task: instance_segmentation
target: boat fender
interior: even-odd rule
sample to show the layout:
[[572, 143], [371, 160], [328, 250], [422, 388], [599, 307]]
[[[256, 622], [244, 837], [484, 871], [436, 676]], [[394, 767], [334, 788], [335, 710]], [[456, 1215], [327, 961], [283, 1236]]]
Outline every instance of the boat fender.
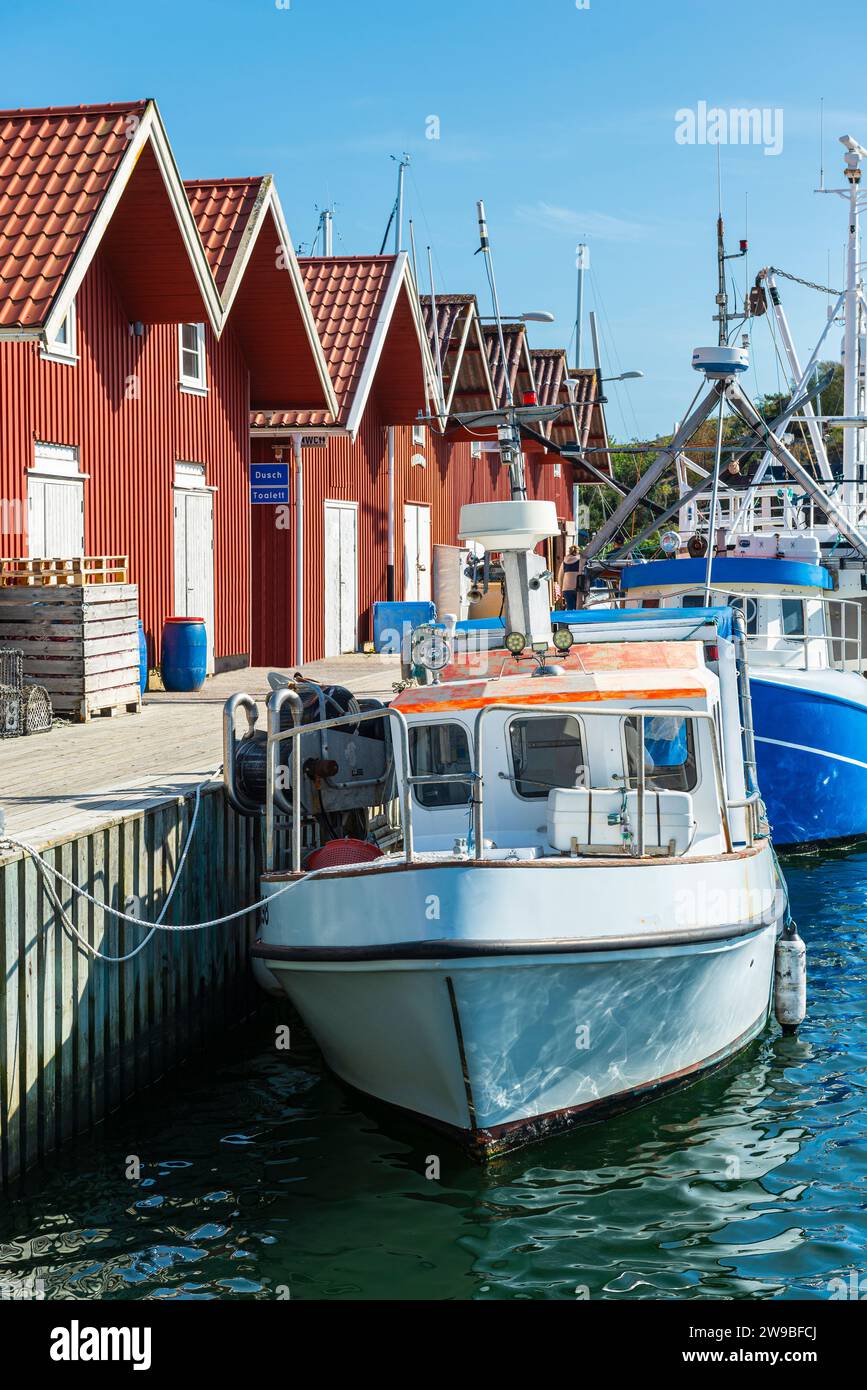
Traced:
[[806, 948], [794, 922], [790, 921], [777, 941], [775, 955], [775, 1009], [776, 1017], [785, 1034], [794, 1034], [806, 1016], [806, 987], [807, 983]]

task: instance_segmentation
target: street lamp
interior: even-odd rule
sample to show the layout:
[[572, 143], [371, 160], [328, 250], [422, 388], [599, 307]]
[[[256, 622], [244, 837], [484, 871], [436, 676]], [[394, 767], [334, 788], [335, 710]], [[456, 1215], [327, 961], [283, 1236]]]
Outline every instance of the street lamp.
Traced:
[[608, 378], [600, 378], [600, 382], [611, 381], [617, 382], [626, 380], [644, 378], [644, 373], [638, 370], [624, 372], [616, 376]]
[[[516, 322], [555, 323], [555, 318], [554, 314], [548, 311], [530, 311], [513, 316], [505, 315], [502, 316], [502, 322]], [[490, 321], [496, 321], [496, 316], [479, 316], [483, 322]]]

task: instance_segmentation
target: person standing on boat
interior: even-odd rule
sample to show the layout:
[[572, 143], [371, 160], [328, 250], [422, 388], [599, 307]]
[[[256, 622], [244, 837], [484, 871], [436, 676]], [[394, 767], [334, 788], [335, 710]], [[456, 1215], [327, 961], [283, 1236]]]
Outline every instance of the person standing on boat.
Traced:
[[560, 592], [562, 609], [571, 610], [575, 608], [578, 588], [580, 565], [580, 559], [577, 545], [573, 544], [569, 548], [566, 556], [560, 567], [557, 581]]

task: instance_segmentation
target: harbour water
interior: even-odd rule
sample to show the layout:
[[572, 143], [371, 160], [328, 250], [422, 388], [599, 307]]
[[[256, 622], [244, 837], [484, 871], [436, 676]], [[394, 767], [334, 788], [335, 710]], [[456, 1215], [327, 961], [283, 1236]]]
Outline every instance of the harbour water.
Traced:
[[[274, 1018], [263, 1018], [137, 1101], [0, 1202], [0, 1295], [54, 1298], [323, 1299], [821, 1299], [867, 1295], [867, 1222], [861, 1181], [867, 1162], [864, 1089], [867, 1081], [867, 847], [785, 861], [794, 912], [809, 949], [809, 1016], [797, 1040], [782, 1039], [775, 1024], [724, 1072], [633, 1113], [516, 1154], [484, 1169], [471, 1165], [439, 1137], [383, 1111], [362, 1106], [324, 1071], [313, 1044], [294, 1026], [290, 1052], [276, 1049]], [[427, 1177], [432, 1156], [440, 1158], [440, 1178]]]

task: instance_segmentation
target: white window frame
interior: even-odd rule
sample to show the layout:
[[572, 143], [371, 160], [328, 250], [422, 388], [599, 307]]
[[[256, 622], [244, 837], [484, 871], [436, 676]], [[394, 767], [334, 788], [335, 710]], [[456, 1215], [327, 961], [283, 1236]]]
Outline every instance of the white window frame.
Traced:
[[[207, 377], [207, 368], [205, 348], [205, 323], [187, 324], [180, 323], [178, 327], [178, 346], [179, 386], [181, 390], [191, 394], [204, 396], [208, 394]], [[198, 373], [194, 376], [187, 375], [184, 370], [184, 350], [183, 331], [185, 327], [194, 327], [197, 332]]]
[[70, 365], [76, 365], [79, 359], [77, 352], [77, 318], [75, 301], [73, 301], [62, 324], [61, 329], [66, 325], [67, 333], [66, 343], [56, 338], [41, 348], [40, 356], [43, 360]]
[[423, 424], [413, 424], [412, 429], [412, 440], [413, 446], [422, 447], [426, 447], [427, 441], [427, 427]]
[[478, 459], [482, 457], [482, 441], [479, 439], [471, 440], [471, 459]]

